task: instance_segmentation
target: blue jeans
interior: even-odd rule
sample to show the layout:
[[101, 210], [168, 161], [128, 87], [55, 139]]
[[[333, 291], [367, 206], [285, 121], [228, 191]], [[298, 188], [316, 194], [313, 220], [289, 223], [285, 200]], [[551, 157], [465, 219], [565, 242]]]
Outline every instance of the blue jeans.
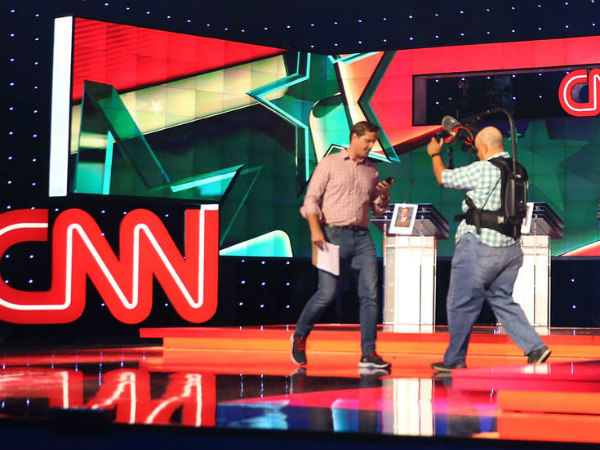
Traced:
[[486, 298], [496, 317], [511, 338], [526, 354], [544, 345], [542, 340], [527, 320], [520, 306], [512, 298], [513, 287], [523, 260], [523, 255], [519, 241], [510, 247], [492, 247], [480, 242], [474, 234], [468, 232], [458, 241], [452, 261], [451, 274], [447, 302], [447, 308], [450, 342], [444, 356], [444, 364], [455, 364], [465, 360], [472, 328], [482, 308], [483, 302]]
[[[378, 274], [375, 248], [369, 230], [356, 231], [346, 230], [334, 227], [325, 227], [324, 231], [328, 242], [335, 244], [340, 246], [340, 273], [345, 270], [350, 270], [357, 285], [357, 291], [360, 304], [359, 317], [360, 315], [361, 347], [363, 355], [369, 354], [375, 351], [375, 345], [379, 307], [377, 290]], [[307, 337], [318, 319], [324, 311], [334, 299], [339, 278], [340, 277], [319, 269], [317, 290], [306, 304], [297, 323], [295, 333], [301, 337]]]

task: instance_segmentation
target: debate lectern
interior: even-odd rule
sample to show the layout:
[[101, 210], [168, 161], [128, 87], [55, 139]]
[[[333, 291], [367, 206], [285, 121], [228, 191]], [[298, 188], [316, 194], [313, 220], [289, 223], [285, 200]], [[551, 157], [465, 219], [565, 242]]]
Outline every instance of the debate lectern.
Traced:
[[383, 325], [406, 326], [435, 326], [435, 312], [437, 239], [447, 239], [449, 224], [443, 216], [430, 204], [418, 204], [412, 234], [408, 235], [389, 234], [389, 229], [395, 204], [380, 218], [373, 218], [372, 222], [383, 232], [384, 293], [383, 316]]
[[562, 238], [563, 222], [547, 204], [542, 202], [534, 202], [528, 233], [522, 233], [521, 243], [524, 256], [523, 263], [516, 280], [513, 292], [513, 298], [522, 308], [529, 322], [535, 326], [550, 326], [551, 306], [551, 251], [550, 240]]

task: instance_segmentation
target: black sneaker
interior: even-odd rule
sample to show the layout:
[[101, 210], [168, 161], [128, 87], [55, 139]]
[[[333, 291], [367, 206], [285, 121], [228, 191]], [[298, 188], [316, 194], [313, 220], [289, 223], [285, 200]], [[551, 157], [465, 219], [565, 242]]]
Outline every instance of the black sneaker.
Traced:
[[551, 355], [551, 351], [545, 344], [543, 346], [527, 354], [528, 358], [528, 363], [533, 364], [537, 364], [542, 363]]
[[440, 362], [431, 364], [431, 368], [440, 372], [449, 372], [455, 369], [466, 368], [466, 365], [464, 361], [463, 361], [452, 364], [447, 364], [444, 362]]
[[293, 362], [299, 365], [307, 365], [306, 352], [306, 338], [298, 336], [294, 333], [291, 337], [292, 347], [292, 351], [291, 356]]
[[391, 364], [383, 360], [375, 351], [367, 355], [362, 355], [361, 359], [358, 365], [362, 368], [371, 368], [386, 369], [391, 367]]

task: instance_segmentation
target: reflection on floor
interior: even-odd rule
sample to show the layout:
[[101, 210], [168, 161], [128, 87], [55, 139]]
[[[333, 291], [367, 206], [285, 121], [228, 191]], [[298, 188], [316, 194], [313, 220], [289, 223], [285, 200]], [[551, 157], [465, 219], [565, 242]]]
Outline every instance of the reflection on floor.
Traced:
[[600, 377], [599, 330], [547, 330], [544, 340], [554, 351], [547, 365], [527, 365], [521, 352], [501, 331], [494, 328], [480, 329], [474, 334], [466, 369], [455, 370], [451, 378], [437, 376], [428, 364], [440, 359], [448, 337], [444, 330], [417, 333], [381, 331], [378, 342], [379, 353], [394, 364], [391, 372], [358, 372], [358, 330], [354, 327], [331, 326], [317, 328], [309, 339], [308, 366], [298, 369], [289, 359], [289, 338], [292, 330], [287, 327], [228, 329], [205, 328], [141, 330], [142, 337], [162, 337], [164, 346], [129, 348], [71, 349], [4, 355], [0, 361], [0, 418], [46, 419], [60, 411], [99, 414], [116, 423], [202, 427], [369, 433], [399, 436], [449, 436], [522, 440], [600, 443]]

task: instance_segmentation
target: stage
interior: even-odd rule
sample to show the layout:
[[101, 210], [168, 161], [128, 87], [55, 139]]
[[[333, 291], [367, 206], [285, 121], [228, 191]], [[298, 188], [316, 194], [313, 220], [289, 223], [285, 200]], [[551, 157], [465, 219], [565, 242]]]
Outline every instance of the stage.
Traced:
[[200, 327], [140, 329], [140, 339], [146, 345], [131, 347], [103, 345], [86, 348], [44, 348], [42, 344], [35, 350], [5, 351], [0, 364], [0, 427], [28, 448], [73, 448], [86, 433], [99, 434], [98, 449], [117, 436], [135, 437], [139, 448], [158, 448], [174, 439], [207, 444], [222, 443], [226, 446], [253, 448], [253, 443], [261, 442], [261, 448], [295, 448], [299, 441], [348, 447], [366, 442], [381, 449], [391, 445], [485, 448], [492, 439], [502, 447], [527, 447], [543, 440], [563, 444], [600, 442], [600, 329], [538, 329], [553, 352], [546, 365], [527, 365], [524, 355], [499, 328], [478, 326], [473, 334], [466, 369], [455, 370], [452, 377], [437, 377], [428, 364], [440, 360], [449, 336], [444, 328], [402, 330], [380, 327], [377, 351], [394, 366], [389, 374], [359, 372], [359, 331], [355, 325], [318, 325], [307, 341], [308, 364], [301, 370], [290, 360], [290, 338], [294, 327], [284, 326], [213, 328]]

